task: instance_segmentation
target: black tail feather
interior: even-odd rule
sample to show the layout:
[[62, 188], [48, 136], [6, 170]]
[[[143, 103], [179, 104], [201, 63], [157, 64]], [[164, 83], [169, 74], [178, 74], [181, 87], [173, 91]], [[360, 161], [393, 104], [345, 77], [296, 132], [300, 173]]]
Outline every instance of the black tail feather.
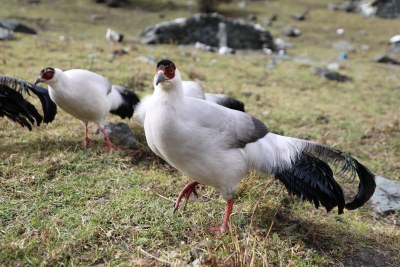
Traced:
[[210, 101], [218, 104], [228, 108], [240, 111], [245, 112], [245, 110], [244, 103], [236, 99], [226, 95], [220, 94], [216, 94], [206, 93], [205, 95], [205, 99], [208, 101]]
[[[357, 209], [366, 203], [374, 193], [376, 185], [375, 182], [375, 176], [369, 169], [347, 154], [335, 149], [325, 146], [305, 141], [303, 142], [307, 142], [297, 157], [293, 160], [291, 168], [275, 172], [276, 178], [283, 182], [289, 192], [300, 197], [305, 200], [312, 201], [317, 209], [320, 204], [325, 207], [328, 212], [333, 208], [338, 206], [338, 213], [341, 214], [344, 208], [351, 210]], [[353, 201], [349, 203], [345, 203], [343, 191], [339, 184], [334, 180], [334, 173], [338, 176], [354, 179], [357, 173], [359, 180], [358, 192]], [[334, 172], [330, 166], [336, 167]]]
[[42, 116], [38, 112], [34, 106], [23, 98], [22, 94], [9, 87], [5, 85], [0, 84], [0, 116], [4, 116], [10, 119], [15, 122], [19, 123], [21, 126], [26, 127], [30, 130], [32, 130], [32, 124], [36, 123], [38, 126], [42, 121]]
[[375, 175], [367, 168], [363, 165], [358, 162], [357, 160], [353, 159], [355, 165], [356, 171], [360, 179], [359, 188], [359, 192], [351, 203], [347, 203], [346, 205], [346, 209], [352, 210], [356, 209], [361, 206], [369, 200], [373, 194], [375, 190], [376, 186], [375, 179]]
[[360, 181], [358, 186], [359, 190], [355, 198], [351, 203], [347, 203], [345, 206], [346, 209], [352, 210], [360, 207], [366, 203], [374, 193], [376, 186], [375, 179], [375, 175], [366, 167], [360, 163], [355, 159], [349, 155], [339, 150], [333, 149], [326, 146], [310, 143], [304, 150], [327, 162], [332, 164], [333, 166], [337, 166], [339, 170], [335, 174], [341, 177], [347, 177], [350, 179], [354, 179], [357, 173]]
[[[18, 90], [18, 92], [22, 92], [22, 91], [27, 93], [32, 92], [38, 97], [42, 105], [43, 115], [43, 122], [48, 123], [53, 121], [57, 112], [57, 107], [55, 103], [51, 99], [47, 90], [39, 86], [34, 85], [25, 81], [21, 79], [16, 78], [7, 76], [0, 76], [0, 84], [3, 88], [7, 87], [10, 90]], [[28, 107], [31, 109], [35, 107], [29, 103], [31, 106]], [[26, 126], [28, 125], [22, 123]], [[39, 121], [42, 122], [42, 119]], [[36, 107], [35, 110], [37, 112]]]
[[228, 108], [240, 111], [245, 112], [244, 103], [231, 97], [226, 97], [219, 102], [217, 103]]
[[56, 104], [52, 101], [49, 95], [48, 90], [39, 86], [28, 83], [28, 89], [30, 89], [39, 99], [42, 105], [43, 115], [44, 115], [43, 120], [44, 123], [49, 123], [53, 121], [57, 113], [57, 108]]
[[132, 91], [126, 90], [126, 88], [119, 86], [113, 86], [113, 89], [115, 89], [119, 92], [123, 99], [123, 101], [121, 105], [116, 109], [110, 111], [111, 113], [119, 116], [123, 119], [127, 117], [130, 118], [133, 116], [134, 110], [136, 106], [140, 101], [139, 97]]
[[344, 194], [338, 183], [334, 180], [332, 171], [328, 164], [309, 153], [303, 152], [290, 169], [274, 174], [285, 186], [289, 192], [305, 200], [312, 201], [317, 209], [320, 204], [325, 207], [328, 212], [338, 205], [338, 213], [341, 214], [345, 206]]

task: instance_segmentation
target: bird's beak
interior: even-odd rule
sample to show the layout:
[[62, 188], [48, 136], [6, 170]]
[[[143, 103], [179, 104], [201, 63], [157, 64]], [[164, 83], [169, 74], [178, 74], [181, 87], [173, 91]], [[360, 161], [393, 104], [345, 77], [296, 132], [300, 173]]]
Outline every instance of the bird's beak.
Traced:
[[156, 86], [161, 82], [166, 80], [166, 76], [164, 75], [164, 71], [162, 70], [158, 70], [157, 75], [156, 82]]
[[36, 84], [40, 83], [44, 81], [40, 76], [35, 80], [34, 85], [38, 85]]

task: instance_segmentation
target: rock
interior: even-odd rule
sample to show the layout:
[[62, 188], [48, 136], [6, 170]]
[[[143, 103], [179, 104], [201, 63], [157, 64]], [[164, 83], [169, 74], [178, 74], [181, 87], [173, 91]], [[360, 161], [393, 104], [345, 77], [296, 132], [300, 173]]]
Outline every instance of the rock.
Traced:
[[197, 49], [203, 51], [213, 52], [217, 52], [218, 51], [218, 47], [206, 45], [206, 44], [200, 42], [196, 42], [194, 46], [196, 50]]
[[329, 63], [327, 66], [327, 69], [331, 71], [338, 71], [340, 68], [340, 64], [339, 64], [335, 62], [331, 62], [333, 63]]
[[276, 62], [275, 58], [273, 58], [269, 60], [266, 65], [266, 68], [270, 69], [274, 69], [276, 66]]
[[362, 16], [367, 17], [368, 17], [372, 16], [376, 14], [376, 7], [373, 7], [371, 2], [364, 2], [366, 3], [361, 3], [359, 6], [359, 12]]
[[336, 34], [339, 35], [343, 35], [345, 31], [343, 28], [339, 28], [336, 30]]
[[344, 40], [340, 40], [342, 41], [339, 41], [332, 43], [332, 47], [340, 51], [348, 52], [355, 51], [355, 49], [353, 45], [352, 45], [348, 42]]
[[221, 55], [235, 54], [236, 52], [235, 50], [231, 48], [226, 46], [221, 46], [223, 47], [219, 47], [218, 52]]
[[90, 16], [90, 20], [93, 21], [97, 21], [104, 20], [106, 17], [102, 15], [94, 14]]
[[129, 149], [133, 149], [136, 148], [136, 140], [132, 131], [126, 122], [120, 122], [118, 123], [107, 123], [104, 128], [105, 131], [108, 135], [111, 141], [119, 147], [124, 147]]
[[334, 3], [330, 3], [328, 4], [328, 8], [329, 10], [338, 11], [354, 12], [357, 11], [357, 0], [351, 0], [349, 1], [345, 1], [344, 3], [338, 4]]
[[15, 38], [12, 31], [11, 30], [0, 27], [0, 40], [10, 40], [15, 39]]
[[260, 49], [267, 48], [274, 49], [273, 39], [270, 33], [258, 24], [253, 24], [247, 23], [241, 20], [234, 20], [215, 13], [211, 14], [203, 14], [201, 13], [187, 18], [179, 18], [174, 20], [161, 23], [147, 27], [141, 34], [142, 38], [142, 43], [147, 44], [181, 44], [185, 45], [194, 44], [197, 42], [213, 47], [218, 47], [220, 40], [217, 35], [219, 30], [220, 23], [226, 24], [227, 40], [227, 47], [234, 49]]
[[347, 12], [355, 12], [357, 9], [357, 4], [355, 0], [351, 0], [349, 1], [345, 1], [345, 3], [341, 4], [339, 8], [341, 10], [343, 10]]
[[368, 202], [371, 206], [375, 212], [384, 214], [391, 213], [395, 211], [400, 209], [400, 185], [399, 183], [381, 176], [377, 176], [375, 180], [376, 182], [376, 189], [373, 195]]
[[136, 57], [137, 62], [138, 61], [147, 63], [152, 65], [156, 65], [157, 62], [155, 57], [153, 56], [140, 56]]
[[398, 61], [397, 60], [385, 55], [381, 56], [380, 56], [375, 59], [376, 62], [378, 63], [391, 64], [396, 65], [400, 65], [400, 62]]
[[301, 33], [301, 31], [299, 29], [291, 27], [287, 27], [283, 29], [282, 28], [282, 33], [287, 36], [292, 37], [296, 37], [300, 35]]
[[306, 10], [306, 11], [300, 14], [298, 13], [292, 14], [292, 18], [299, 21], [303, 21], [306, 20], [307, 16], [308, 16], [309, 10]]
[[4, 19], [0, 19], [0, 27], [2, 27], [11, 30], [15, 32], [18, 32], [30, 34], [37, 34], [37, 31], [30, 27], [23, 24], [19, 22], [14, 20]]
[[276, 38], [278, 39], [275, 39], [274, 46], [277, 51], [284, 50], [286, 50], [290, 48], [293, 48], [294, 46], [293, 44], [284, 40], [280, 38]]
[[116, 7], [121, 7], [125, 6], [129, 4], [129, 0], [92, 0], [93, 2], [101, 4], [105, 4], [107, 7], [118, 8]]
[[377, 0], [372, 3], [372, 6], [376, 8], [376, 16], [384, 18], [399, 18], [400, 16], [400, 0]]
[[335, 81], [342, 82], [352, 81], [352, 78], [348, 76], [344, 75], [334, 71], [330, 71], [330, 70], [318, 67], [316, 68], [315, 69], [315, 74], [325, 78], [329, 80]]
[[389, 50], [392, 52], [396, 53], [400, 53], [400, 35], [395, 35], [391, 37], [389, 41]]

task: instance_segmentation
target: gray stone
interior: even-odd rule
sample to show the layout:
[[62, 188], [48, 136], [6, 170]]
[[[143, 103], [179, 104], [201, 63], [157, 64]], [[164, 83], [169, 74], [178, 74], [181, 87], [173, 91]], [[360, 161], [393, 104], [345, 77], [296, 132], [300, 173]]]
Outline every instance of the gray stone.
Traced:
[[340, 40], [342, 41], [339, 41], [332, 43], [332, 47], [340, 51], [348, 52], [350, 51], [354, 51], [355, 49], [353, 45], [352, 45], [348, 42], [344, 40]]
[[376, 16], [384, 18], [399, 18], [400, 16], [400, 0], [377, 0], [372, 3], [372, 6], [376, 7]]
[[282, 34], [283, 34], [290, 37], [296, 37], [300, 35], [301, 33], [301, 31], [299, 29], [291, 27], [287, 27], [283, 29], [282, 30]]
[[371, 198], [368, 202], [371, 206], [375, 212], [385, 214], [393, 212], [400, 209], [400, 185], [399, 183], [381, 176], [377, 176], [375, 180], [376, 182], [376, 190]]
[[118, 123], [107, 123], [104, 129], [108, 135], [112, 143], [116, 145], [118, 148], [123, 147], [127, 148], [132, 149], [136, 148], [136, 140], [132, 131], [126, 122], [120, 122]]
[[185, 45], [194, 44], [198, 42], [214, 47], [219, 47], [219, 43], [218, 32], [220, 23], [225, 23], [227, 36], [227, 46], [234, 49], [258, 49], [269, 48], [274, 50], [273, 38], [269, 32], [258, 24], [252, 24], [239, 20], [230, 19], [216, 13], [210, 14], [200, 14], [202, 13], [186, 18], [181, 18], [166, 22], [161, 23], [147, 27], [141, 34], [142, 38], [142, 43], [147, 44], [181, 44]]
[[400, 65], [400, 61], [399, 61], [395, 59], [385, 55], [382, 55], [377, 57], [376, 56], [375, 60], [377, 63], [390, 64], [396, 65]]
[[4, 19], [0, 19], [0, 27], [2, 27], [11, 30], [15, 32], [18, 32], [30, 34], [37, 34], [37, 31], [30, 27], [25, 25], [20, 22], [14, 20]]
[[11, 40], [15, 38], [12, 31], [11, 30], [0, 27], [0, 40]]

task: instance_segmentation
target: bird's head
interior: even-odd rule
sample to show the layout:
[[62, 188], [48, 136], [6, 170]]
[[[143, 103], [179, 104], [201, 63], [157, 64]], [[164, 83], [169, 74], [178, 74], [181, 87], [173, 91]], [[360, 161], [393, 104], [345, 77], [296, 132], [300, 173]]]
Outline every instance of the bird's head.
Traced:
[[34, 83], [35, 85], [41, 82], [46, 83], [46, 85], [49, 81], [53, 80], [54, 76], [56, 72], [56, 70], [55, 69], [51, 67], [47, 67], [47, 68], [41, 70], [40, 74], [37, 78]]
[[180, 73], [173, 62], [167, 59], [163, 59], [157, 63], [156, 74], [154, 78], [154, 86], [160, 88], [164, 90], [168, 90], [177, 86], [182, 82]]

